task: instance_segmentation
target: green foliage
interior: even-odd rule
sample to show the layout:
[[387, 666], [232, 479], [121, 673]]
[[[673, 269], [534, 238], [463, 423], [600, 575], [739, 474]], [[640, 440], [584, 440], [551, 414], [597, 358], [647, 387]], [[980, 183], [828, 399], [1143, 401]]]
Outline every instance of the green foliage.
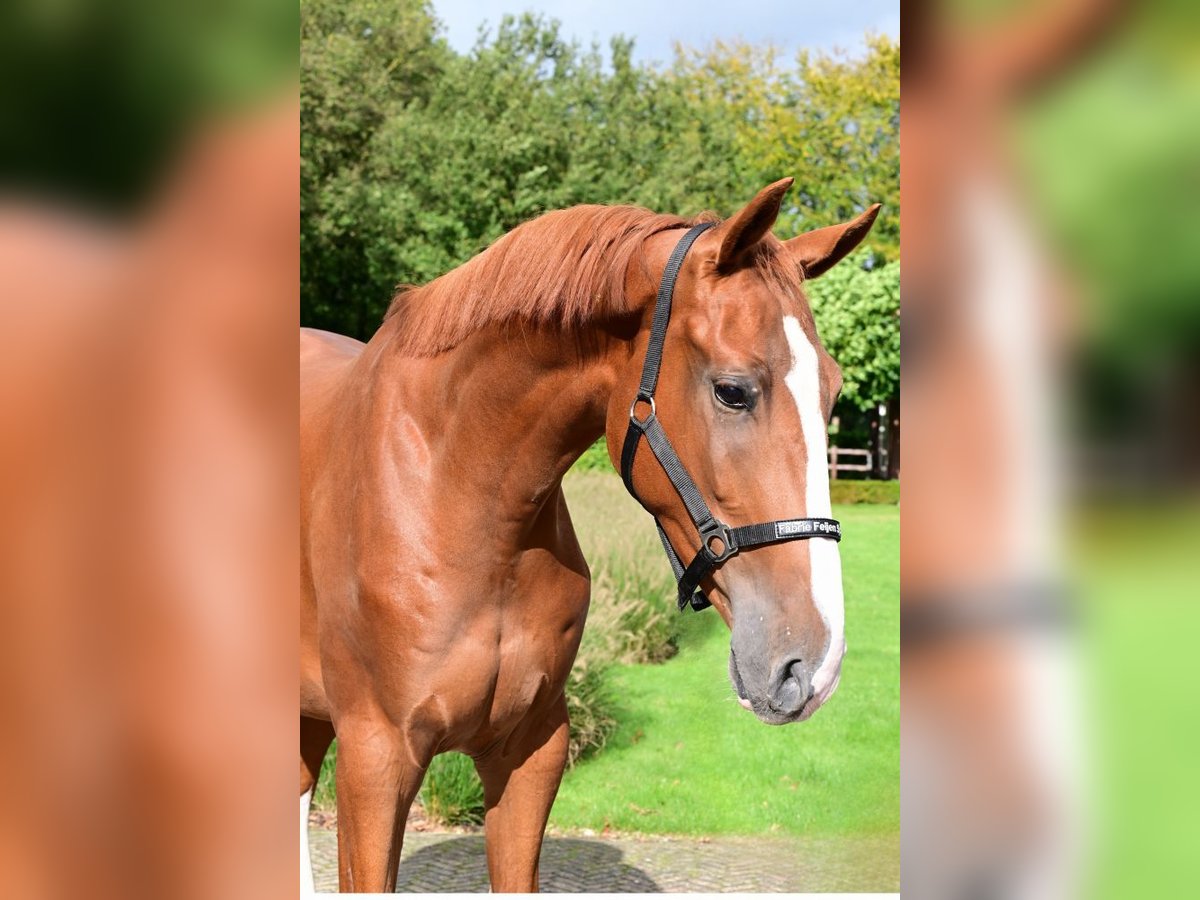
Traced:
[[602, 556], [592, 563], [592, 602], [589, 614], [589, 633], [585, 642], [585, 653], [608, 661], [620, 663], [657, 663], [669, 658], [676, 653], [675, 584], [665, 582], [661, 571], [663, 560], [655, 559], [649, 568], [640, 567], [618, 556]]
[[243, 0], [233, 3], [162, 3], [151, 0], [126, 0], [110, 3], [63, 2], [50, 5], [38, 0], [15, 0], [0, 6], [0, 189], [7, 198], [13, 191], [29, 200], [42, 195], [45, 203], [70, 204], [81, 212], [132, 213], [164, 187], [164, 176], [209, 125], [247, 106], [288, 92], [295, 78], [296, 12], [289, 4], [266, 0]]
[[1056, 239], [1085, 289], [1074, 301], [1087, 328], [1084, 333], [1116, 381], [1128, 383], [1142, 370], [1150, 383], [1139, 395], [1157, 398], [1163, 390], [1163, 372], [1180, 360], [1194, 359], [1200, 331], [1200, 303], [1196, 302], [1200, 278], [1200, 218], [1193, 214], [1197, 192], [1196, 148], [1200, 142], [1200, 80], [1194, 66], [1194, 46], [1172, 59], [1162, 38], [1171, 33], [1195, 33], [1168, 25], [1157, 39], [1147, 29], [1169, 4], [1161, 4], [1159, 12], [1144, 17], [1140, 34], [1130, 29], [1075, 78], [1069, 79], [1025, 110], [1021, 122], [1022, 171], [1031, 175], [1031, 188], [1021, 195], [1035, 198], [1046, 236]]
[[396, 252], [410, 242], [402, 226], [407, 197], [402, 185], [386, 181], [387, 166], [395, 162], [384, 158], [378, 145], [380, 128], [426, 103], [439, 76], [455, 58], [438, 39], [430, 4], [424, 0], [352, 0], [303, 0], [301, 7], [301, 318], [305, 322], [359, 337], [373, 333], [396, 280], [404, 276], [404, 268], [397, 268]]
[[832, 503], [841, 505], [876, 504], [898, 505], [900, 498], [900, 481], [856, 480], [839, 479], [830, 482], [830, 494]]
[[658, 663], [675, 655], [678, 620], [673, 605], [674, 581], [659, 548], [645, 542], [646, 530], [654, 531], [646, 516], [613, 473], [602, 444], [597, 444], [606, 471], [578, 471], [569, 476], [568, 489], [572, 514], [592, 575], [592, 595], [587, 622], [578, 657], [566, 689], [571, 724], [570, 757], [572, 764], [602, 749], [617, 726], [620, 710], [608, 684], [613, 664]]
[[607, 451], [606, 439], [603, 435], [587, 449], [573, 465], [572, 470], [579, 472], [611, 472], [615, 471]]
[[[866, 244], [876, 262], [899, 259], [899, 162], [900, 62], [899, 45], [885, 36], [868, 36], [866, 52], [860, 59], [802, 51], [791, 65], [782, 62], [775, 47], [718, 41], [705, 50], [681, 50], [672, 70], [673, 77], [686, 85], [693, 107], [703, 112], [694, 119], [702, 130], [714, 122], [732, 131], [736, 153], [729, 163], [736, 178], [729, 184], [731, 191], [714, 190], [712, 197], [740, 204], [761, 186], [790, 174], [798, 180], [787, 198], [775, 230], [785, 236], [851, 218], [873, 203], [882, 203], [884, 207]], [[721, 165], [728, 157], [728, 153], [715, 156]]]
[[840, 400], [864, 411], [885, 402], [899, 392], [900, 338], [899, 318], [900, 288], [899, 262], [894, 262], [869, 270], [853, 263], [861, 254], [842, 263], [806, 286], [821, 340], [842, 369], [844, 381]]
[[592, 574], [592, 597], [580, 655], [607, 662], [632, 664], [663, 661], [673, 655], [680, 618], [675, 611], [676, 588], [672, 572], [655, 534], [653, 522], [637, 502], [626, 493], [619, 477], [610, 472], [571, 472], [564, 483], [575, 528]]
[[442, 825], [469, 825], [483, 823], [484, 799], [482, 786], [472, 760], [461, 753], [447, 753], [435, 757], [427, 770], [421, 791], [421, 802], [427, 816]]

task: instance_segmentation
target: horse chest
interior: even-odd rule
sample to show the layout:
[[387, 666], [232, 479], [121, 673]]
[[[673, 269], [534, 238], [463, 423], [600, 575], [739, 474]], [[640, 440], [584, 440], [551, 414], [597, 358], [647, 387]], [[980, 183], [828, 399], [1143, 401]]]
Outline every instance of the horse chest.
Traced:
[[478, 685], [487, 691], [486, 727], [502, 730], [520, 721], [532, 710], [555, 700], [563, 689], [576, 655], [586, 612], [586, 600], [582, 606], [560, 602], [548, 609], [536, 604], [531, 608], [500, 617], [489, 643], [493, 648], [486, 678]]
[[391, 640], [387, 654], [388, 685], [379, 698], [396, 720], [416, 722], [441, 748], [480, 752], [552, 707], [559, 698], [575, 657], [586, 616], [588, 589], [586, 581], [560, 577], [533, 581], [502, 579], [483, 589], [478, 582], [443, 584], [423, 601], [411, 602], [395, 608], [396, 621], [375, 633], [404, 637]]
[[571, 665], [563, 660], [563, 655], [524, 651], [519, 653], [511, 653], [496, 659], [495, 689], [491, 692], [484, 728], [501, 732], [507, 731], [526, 718], [530, 711], [546, 704], [561, 692]]

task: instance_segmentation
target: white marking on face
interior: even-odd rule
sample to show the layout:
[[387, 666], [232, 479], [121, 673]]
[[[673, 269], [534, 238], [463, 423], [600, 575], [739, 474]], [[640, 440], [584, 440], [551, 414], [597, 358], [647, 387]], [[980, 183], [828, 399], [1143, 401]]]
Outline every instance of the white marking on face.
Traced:
[[[826, 423], [821, 404], [818, 354], [795, 316], [784, 316], [783, 325], [792, 355], [792, 368], [784, 380], [797, 405], [807, 454], [805, 516], [832, 518], [828, 475]], [[833, 694], [840, 676], [840, 667], [845, 650], [843, 589], [838, 544], [831, 539], [815, 538], [806, 541], [811, 561], [811, 593], [814, 604], [829, 631], [830, 639], [825, 657], [812, 679], [814, 695], [801, 716], [806, 719]]]
[[1002, 536], [991, 555], [1008, 570], [992, 577], [1034, 581], [1058, 576], [1062, 557], [1061, 486], [1067, 482], [1057, 447], [1061, 442], [1055, 425], [1063, 420], [1043, 314], [1050, 278], [1046, 263], [1011, 195], [993, 184], [979, 182], [963, 198], [964, 235], [978, 261], [966, 296], [973, 332], [985, 350], [980, 359], [996, 375], [997, 403], [988, 415], [1002, 422], [1007, 461], [1005, 488], [1006, 508], [989, 511]]
[[314, 896], [316, 892], [312, 868], [309, 844], [308, 827], [309, 812], [314, 788], [311, 789], [300, 796], [300, 893], [302, 897]]

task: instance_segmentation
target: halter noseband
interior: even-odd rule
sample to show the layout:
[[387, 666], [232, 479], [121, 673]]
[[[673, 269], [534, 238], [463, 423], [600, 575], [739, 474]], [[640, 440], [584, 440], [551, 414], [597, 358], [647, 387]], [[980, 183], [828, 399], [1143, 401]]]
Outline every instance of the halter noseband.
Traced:
[[[700, 549], [685, 569], [656, 516], [657, 531], [678, 582], [678, 605], [681, 612], [687, 605], [698, 611], [712, 605], [698, 585], [711, 571], [741, 550], [761, 545], [810, 538], [841, 539], [841, 525], [837, 520], [825, 518], [795, 518], [735, 527], [730, 527], [716, 518], [705, 504], [694, 482], [682, 464], [658, 420], [654, 397], [661, 365], [665, 335], [670, 317], [675, 282], [687, 252], [698, 236], [716, 223], [701, 223], [689, 229], [672, 251], [658, 289], [650, 335], [638, 391], [630, 408], [630, 421], [623, 446], [621, 462], [622, 477], [629, 493], [641, 502], [632, 484], [632, 467], [641, 438], [645, 436], [652, 452], [680, 497], [700, 537]], [[648, 404], [649, 411], [645, 418], [638, 419], [638, 404]]]

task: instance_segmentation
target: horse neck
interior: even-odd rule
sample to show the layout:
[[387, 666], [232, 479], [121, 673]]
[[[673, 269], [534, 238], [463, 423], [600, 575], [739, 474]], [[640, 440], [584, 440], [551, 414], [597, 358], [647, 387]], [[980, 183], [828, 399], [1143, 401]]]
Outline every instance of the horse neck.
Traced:
[[573, 461], [604, 432], [606, 412], [621, 361], [628, 358], [628, 343], [610, 336], [570, 337], [548, 329], [487, 329], [452, 350], [429, 359], [396, 358], [378, 365], [378, 383], [402, 387], [375, 394], [391, 408], [378, 418], [403, 431], [402, 440], [425, 445], [416, 463], [427, 468], [442, 518], [452, 518], [456, 534], [472, 534], [477, 542], [522, 544], [549, 499], [556, 497], [563, 477]]

